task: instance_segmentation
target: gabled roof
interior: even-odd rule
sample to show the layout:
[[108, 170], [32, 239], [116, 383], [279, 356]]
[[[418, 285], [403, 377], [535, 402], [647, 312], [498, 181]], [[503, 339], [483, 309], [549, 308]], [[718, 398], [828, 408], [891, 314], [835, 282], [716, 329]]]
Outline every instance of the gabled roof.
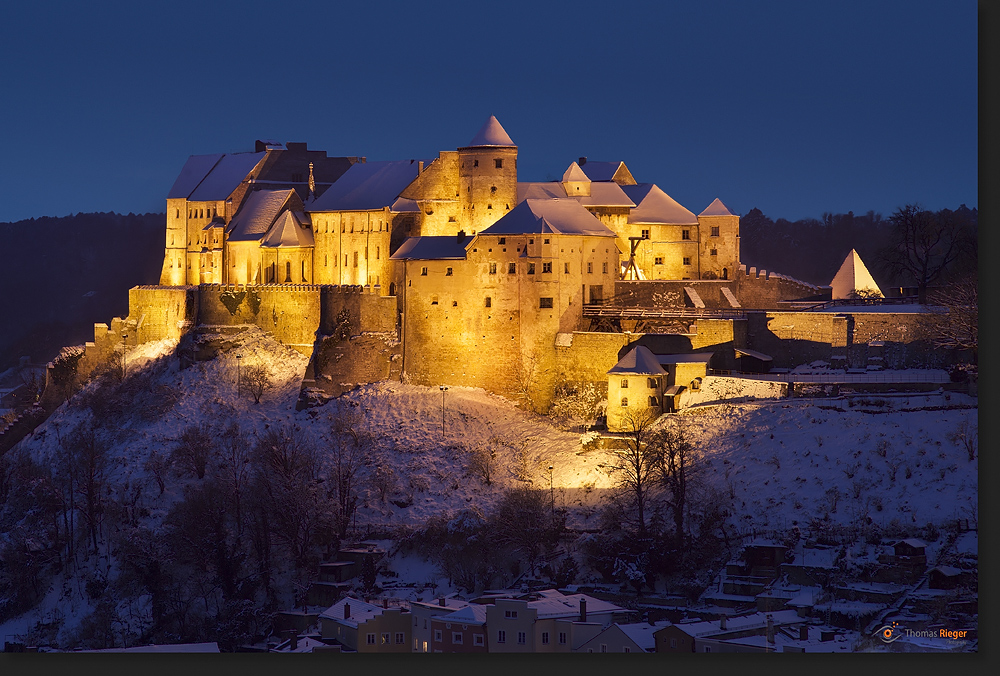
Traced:
[[627, 167], [622, 161], [610, 162], [588, 161], [583, 165], [583, 170], [592, 181], [615, 181], [617, 176], [622, 185], [635, 185], [635, 181]]
[[583, 171], [577, 163], [578, 162], [572, 162], [564, 173], [561, 180], [562, 182], [579, 181], [589, 182], [592, 180]]
[[472, 140], [467, 147], [496, 146], [516, 146], [499, 122], [496, 117], [491, 115], [490, 117]]
[[647, 622], [624, 624], [614, 624], [613, 626], [619, 629], [640, 648], [646, 651], [651, 652], [655, 650], [655, 640], [654, 633], [660, 629], [670, 625], [670, 621], [660, 621], [652, 625]]
[[580, 601], [585, 599], [588, 615], [613, 613], [623, 611], [624, 609], [612, 603], [605, 601], [580, 593], [576, 594], [564, 595], [556, 590], [548, 590], [542, 593], [542, 598], [527, 603], [527, 607], [537, 610], [537, 619], [568, 617], [574, 617], [579, 615], [580, 609]]
[[471, 604], [459, 610], [446, 614], [439, 615], [434, 617], [434, 621], [438, 621], [455, 622], [469, 624], [485, 624], [487, 617], [487, 609], [485, 605]]
[[[360, 624], [382, 614], [384, 609], [382, 607], [367, 603], [359, 599], [347, 597], [342, 599], [319, 615], [323, 619], [328, 619], [355, 628]], [[350, 617], [344, 618], [344, 604], [349, 604]]]
[[423, 260], [466, 259], [466, 246], [473, 240], [472, 236], [467, 236], [460, 240], [455, 236], [423, 236], [408, 238], [390, 258], [390, 260]]
[[856, 251], [852, 249], [843, 262], [830, 284], [832, 288], [832, 299], [849, 298], [853, 291], [870, 290], [877, 292], [879, 296], [883, 295], [880, 289]]
[[419, 207], [416, 201], [412, 199], [400, 197], [401, 198], [396, 199], [390, 207], [390, 211], [394, 213], [415, 213], [420, 211]]
[[519, 203], [529, 199], [559, 199], [570, 197], [576, 200], [583, 206], [617, 206], [634, 207], [635, 203], [623, 190], [618, 184], [611, 182], [590, 182], [590, 195], [567, 195], [566, 190], [561, 181], [550, 181], [548, 182], [518, 182], [517, 187], [517, 198]]
[[620, 189], [637, 205], [630, 213], [628, 223], [687, 225], [698, 225], [698, 219], [692, 212], [681, 205], [654, 184], [647, 183], [630, 186], [624, 186]]
[[223, 156], [223, 154], [212, 154], [208, 155], [190, 155], [167, 195], [167, 199], [186, 199], [206, 176]]
[[268, 231], [290, 199], [295, 195], [295, 190], [263, 190], [251, 192], [229, 225], [228, 241], [260, 241]]
[[305, 213], [286, 210], [278, 218], [265, 237], [261, 245], [267, 247], [309, 247], [314, 246], [314, 236], [309, 224], [309, 218]]
[[224, 155], [187, 198], [192, 201], [218, 201], [228, 199], [242, 182], [246, 180], [265, 157], [265, 152], [258, 153], [237, 153]]
[[663, 375], [667, 372], [662, 368], [656, 356], [647, 347], [639, 345], [631, 350], [613, 367], [606, 373], [611, 374], [644, 375]]
[[738, 216], [734, 213], [722, 203], [720, 199], [716, 198], [699, 216]]
[[546, 233], [576, 235], [616, 237], [616, 234], [582, 206], [576, 198], [563, 198], [559, 199], [525, 199], [496, 222], [478, 234], [483, 235], [541, 234]]
[[374, 210], [392, 206], [400, 194], [418, 175], [418, 160], [401, 160], [358, 163], [354, 164], [329, 188], [308, 207], [309, 212]]

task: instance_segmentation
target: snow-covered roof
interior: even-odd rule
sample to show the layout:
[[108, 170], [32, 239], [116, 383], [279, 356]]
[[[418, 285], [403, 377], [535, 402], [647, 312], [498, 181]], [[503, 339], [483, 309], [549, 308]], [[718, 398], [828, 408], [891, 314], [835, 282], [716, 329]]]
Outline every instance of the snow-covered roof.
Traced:
[[728, 208], [720, 199], [716, 198], [704, 211], [699, 214], [699, 216], [738, 216]]
[[564, 173], [561, 180], [563, 182], [579, 181], [586, 182], [590, 182], [591, 180], [583, 171], [580, 167], [577, 162], [572, 162]]
[[[384, 610], [381, 606], [372, 605], [359, 599], [349, 597], [342, 599], [319, 615], [320, 619], [328, 619], [355, 628], [360, 624], [382, 614]], [[350, 617], [344, 618], [344, 604], [349, 604]]]
[[268, 232], [262, 243], [266, 247], [309, 247], [314, 246], [313, 232], [309, 226], [309, 218], [305, 213], [286, 210], [279, 216], [277, 221]]
[[567, 195], [566, 190], [561, 182], [552, 181], [550, 182], [518, 182], [517, 187], [517, 195], [519, 203], [529, 199], [554, 199], [570, 197], [576, 200], [583, 206], [617, 206], [634, 207], [635, 203], [623, 190], [618, 184], [611, 182], [590, 182], [590, 195]]
[[911, 547], [916, 548], [925, 548], [928, 546], [926, 542], [916, 538], [908, 538], [893, 542], [893, 546], [901, 544], [905, 544]]
[[932, 569], [928, 572], [937, 571], [945, 576], [950, 577], [961, 575], [963, 571], [960, 569], [952, 566], [940, 565], [942, 566], [937, 566]]
[[487, 617], [487, 608], [485, 605], [473, 604], [467, 604], [464, 608], [450, 613], [437, 616], [433, 620], [438, 621], [453, 622], [465, 624], [476, 624], [480, 625], [485, 624]]
[[654, 184], [642, 184], [622, 186], [621, 190], [637, 205], [630, 213], [628, 222], [646, 224], [698, 225], [698, 219], [692, 212], [681, 205]]
[[719, 620], [674, 624], [691, 637], [708, 637], [749, 630], [766, 629], [767, 623], [767, 615], [771, 616], [775, 627], [787, 624], [798, 624], [806, 621], [795, 610], [784, 610], [767, 613], [762, 612], [741, 616], [730, 616], [726, 618], [726, 629], [721, 628]]
[[615, 624], [621, 631], [639, 647], [650, 652], [655, 649], [655, 640], [654, 633], [671, 623], [667, 621], [661, 621], [652, 626], [649, 622], [624, 624]]
[[229, 224], [229, 241], [258, 241], [262, 239], [283, 209], [290, 198], [296, 193], [293, 189], [285, 190], [266, 190], [254, 191], [244, 202], [239, 211]]
[[459, 240], [457, 236], [422, 236], [422, 237], [409, 237], [390, 258], [390, 260], [428, 260], [451, 259], [466, 259], [466, 247], [472, 240], [472, 236], [466, 236]]
[[855, 249], [852, 249], [843, 262], [830, 284], [832, 288], [832, 298], [836, 300], [850, 297], [852, 292], [866, 290], [876, 292], [880, 298], [883, 294]]
[[192, 201], [218, 201], [227, 199], [252, 172], [265, 157], [265, 152], [258, 153], [237, 153], [224, 155], [187, 198]]
[[479, 233], [490, 235], [545, 234], [543, 233], [593, 236], [616, 237], [615, 233], [588, 211], [574, 197], [560, 199], [525, 199], [492, 225]]
[[734, 348], [737, 357], [742, 356], [748, 356], [763, 361], [772, 361], [772, 357], [766, 354], [744, 348]]
[[328, 645], [321, 641], [308, 636], [303, 637], [298, 637], [296, 642], [297, 644], [295, 649], [291, 649], [291, 639], [288, 639], [275, 647], [269, 652], [278, 653], [312, 653], [315, 647], [324, 647]]
[[632, 177], [625, 164], [621, 161], [610, 162], [594, 161], [589, 160], [585, 162], [583, 172], [593, 181], [614, 181], [616, 174], [623, 170], [623, 174], [627, 174], [627, 179]]
[[605, 614], [624, 611], [624, 609], [612, 603], [591, 597], [582, 593], [564, 595], [556, 590], [547, 590], [548, 594], [543, 591], [542, 598], [528, 602], [527, 607], [536, 610], [538, 619], [578, 616], [580, 611], [580, 601], [585, 599], [587, 608], [585, 612], [589, 615]]
[[206, 176], [223, 156], [223, 154], [212, 154], [208, 155], [190, 155], [167, 195], [167, 199], [186, 199]]
[[416, 201], [412, 199], [400, 197], [401, 198], [396, 199], [390, 207], [390, 211], [394, 213], [416, 213], [420, 211], [419, 207]]
[[632, 349], [624, 356], [606, 373], [611, 374], [654, 375], [662, 375], [666, 373], [656, 356], [645, 346], [639, 345]]
[[653, 356], [660, 365], [670, 365], [682, 363], [709, 363], [714, 355], [712, 352], [700, 352], [696, 353], [670, 354], [658, 354]]
[[494, 146], [516, 146], [495, 116], [491, 115], [467, 147]]
[[418, 160], [402, 160], [355, 163], [329, 188], [308, 207], [309, 212], [374, 210], [393, 206], [400, 194], [418, 175]]

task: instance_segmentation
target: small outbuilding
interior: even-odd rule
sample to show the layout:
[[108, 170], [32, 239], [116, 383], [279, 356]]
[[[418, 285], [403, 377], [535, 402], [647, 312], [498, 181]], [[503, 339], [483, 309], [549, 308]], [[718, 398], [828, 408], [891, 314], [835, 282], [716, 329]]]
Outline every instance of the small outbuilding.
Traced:
[[608, 372], [608, 391], [607, 426], [609, 431], [622, 431], [628, 429], [632, 421], [645, 416], [659, 417], [664, 411], [662, 398], [667, 374], [655, 355], [647, 347], [639, 345], [632, 349]]

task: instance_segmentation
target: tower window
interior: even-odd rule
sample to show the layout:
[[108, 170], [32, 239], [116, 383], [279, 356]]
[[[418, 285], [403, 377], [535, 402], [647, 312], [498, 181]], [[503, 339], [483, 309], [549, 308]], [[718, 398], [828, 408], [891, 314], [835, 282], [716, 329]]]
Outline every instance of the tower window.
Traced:
[[649, 239], [650, 235], [650, 233], [649, 229], [642, 229], [641, 231], [641, 235], [643, 239]]
[[476, 167], [480, 166], [479, 165], [478, 159], [475, 159], [474, 162], [473, 166]]
[[663, 257], [655, 257], [654, 260], [654, 264], [657, 265], [662, 265], [663, 263]]
[[687, 229], [683, 229], [681, 233], [681, 236], [682, 240], [690, 240], [690, 231]]
[[716, 237], [720, 236], [720, 230], [718, 226], [713, 226], [711, 229], [711, 236]]
[[437, 305], [438, 303], [438, 297], [437, 295], [433, 295], [431, 299], [431, 305]]
[[489, 264], [489, 274], [496, 274], [497, 272], [497, 263], [493, 262]]
[[491, 308], [491, 297], [487, 296], [486, 298], [485, 296], [485, 307], [489, 308], [490, 306]]
[[587, 273], [590, 274], [593, 272], [593, 267], [592, 262], [588, 262], [587, 265]]
[[353, 253], [353, 267], [358, 267], [358, 260], [359, 256], [357, 251], [356, 251], [354, 252]]
[[426, 267], [422, 267], [420, 272], [421, 276], [427, 276], [428, 272], [428, 268]]
[[528, 263], [528, 267], [527, 274], [531, 275], [535, 274], [535, 264], [533, 263]]
[[491, 186], [491, 194], [495, 194], [497, 190], [497, 187], [495, 186]]
[[623, 389], [627, 389], [628, 387], [628, 380], [626, 379], [622, 379], [621, 384], [621, 388]]
[[717, 256], [717, 249], [714, 249], [714, 248], [710, 250], [710, 255], [713, 256]]
[[549, 244], [550, 242], [550, 240], [548, 239], [544, 239], [543, 242], [545, 244]]
[[569, 267], [569, 263], [567, 262], [568, 263], [564, 263], [564, 272], [565, 274], [569, 274], [570, 270]]
[[682, 261], [684, 266], [689, 266], [691, 265], [691, 261], [690, 257], [683, 257]]
[[495, 160], [495, 168], [500, 169], [503, 167], [503, 160], [499, 158], [498, 158], [496, 159]]
[[498, 243], [501, 245], [505, 244], [505, 237], [500, 237]]
[[379, 260], [380, 258], [380, 246], [377, 246], [376, 249], [376, 259]]
[[455, 307], [458, 305], [457, 300], [453, 300], [452, 306]]
[[621, 407], [626, 408], [624, 407], [628, 407], [628, 398], [624, 396], [621, 400]]
[[659, 384], [659, 380], [656, 378], [648, 378], [648, 386], [650, 389], [654, 389], [658, 388]]
[[291, 276], [291, 265], [290, 261], [286, 261], [286, 282], [290, 282], [292, 281]]
[[548, 297], [546, 298], [540, 298], [540, 308], [553, 308], [553, 298]]
[[512, 262], [508, 264], [508, 274], [515, 274], [516, 272], [516, 263]]
[[449, 267], [448, 267], [446, 271], [446, 276], [452, 276], [453, 274], [453, 268]]
[[602, 272], [603, 274], [607, 274], [608, 270], [608, 266], [607, 262], [604, 262], [602, 265]]
[[543, 273], [551, 273], [552, 271], [552, 263], [550, 262], [543, 262]]
[[649, 399], [649, 406], [651, 407], [655, 407], [659, 406], [657, 398], [654, 396], [650, 396]]

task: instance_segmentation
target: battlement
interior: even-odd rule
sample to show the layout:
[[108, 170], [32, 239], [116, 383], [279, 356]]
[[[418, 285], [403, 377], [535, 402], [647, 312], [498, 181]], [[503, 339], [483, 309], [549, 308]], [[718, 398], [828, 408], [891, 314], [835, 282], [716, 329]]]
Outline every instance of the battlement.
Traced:
[[742, 265], [737, 268], [736, 281], [739, 287], [740, 303], [747, 308], [759, 308], [770, 309], [785, 307], [785, 302], [804, 298], [829, 299], [832, 291], [830, 287], [822, 287], [778, 273], [746, 265]]

